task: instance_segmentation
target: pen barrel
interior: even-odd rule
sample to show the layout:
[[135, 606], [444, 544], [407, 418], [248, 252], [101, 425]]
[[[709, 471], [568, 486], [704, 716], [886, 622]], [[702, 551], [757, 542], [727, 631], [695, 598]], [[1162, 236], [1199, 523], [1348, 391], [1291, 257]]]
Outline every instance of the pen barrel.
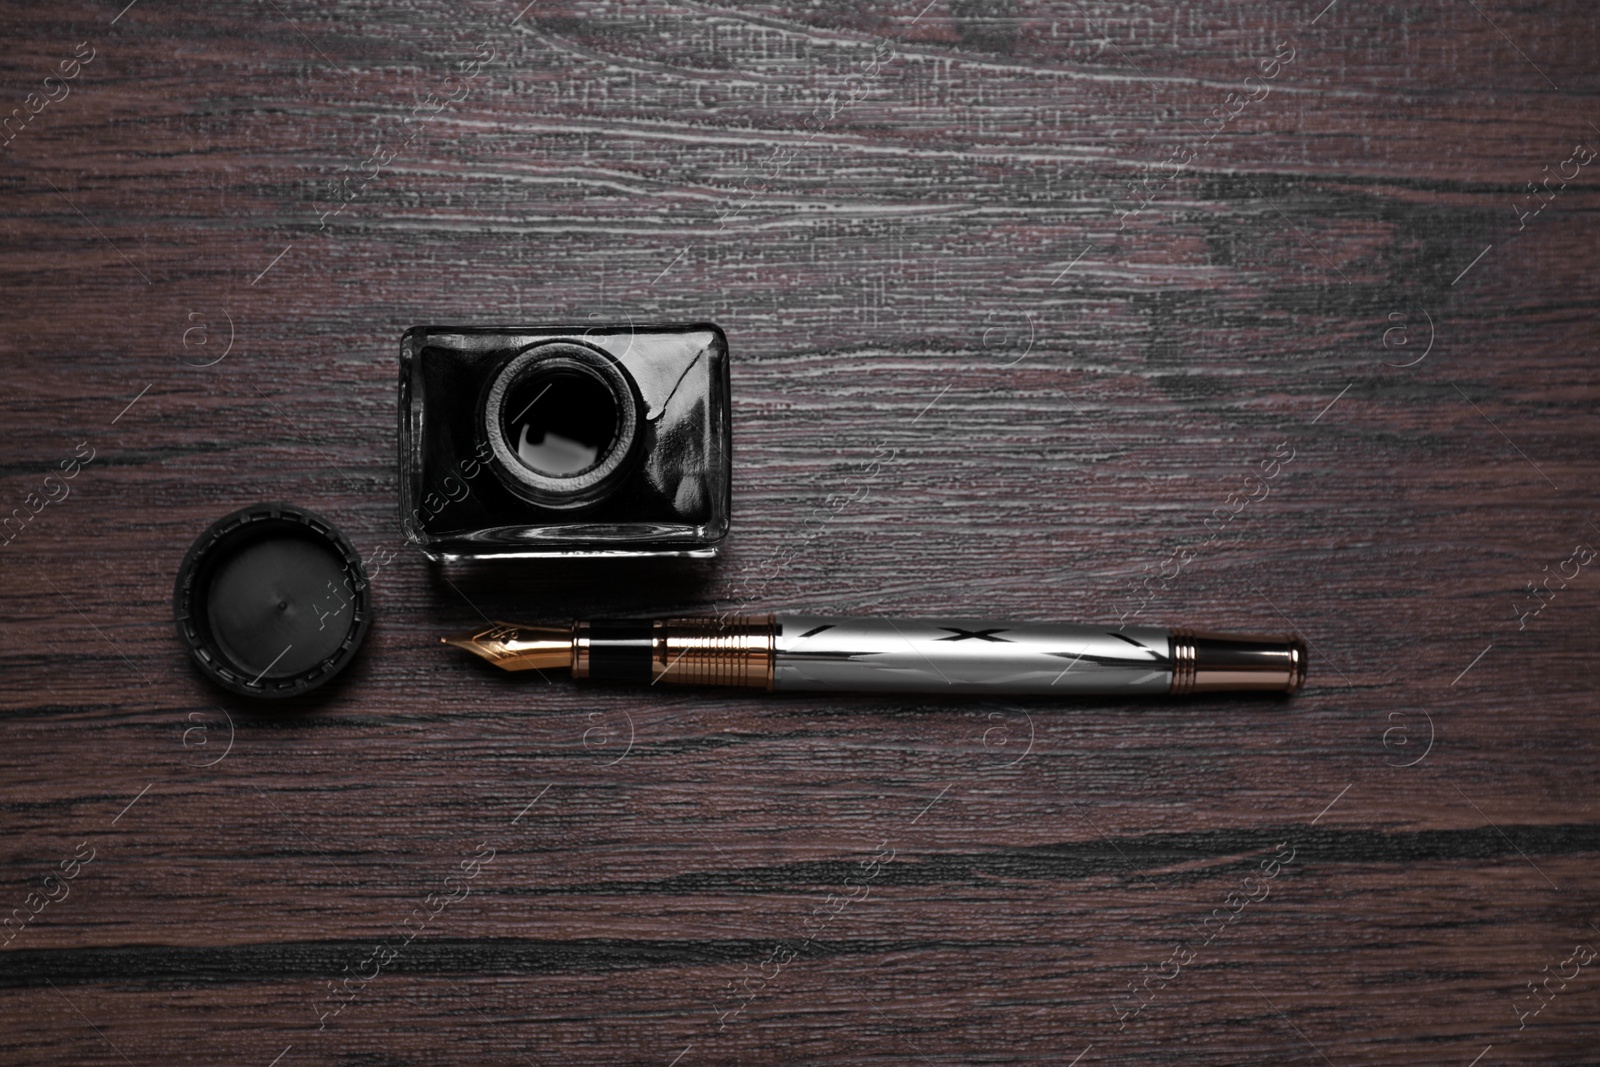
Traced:
[[1230, 634], [1145, 627], [1110, 628], [1056, 623], [1010, 623], [968, 618], [899, 619], [877, 616], [764, 615], [711, 618], [686, 617], [579, 622], [571, 629], [570, 658], [573, 677], [618, 682], [740, 686], [760, 689], [1005, 694], [1171, 694], [1232, 690], [1295, 691], [1305, 681], [1305, 643], [1290, 636]]
[[1292, 693], [1304, 680], [1304, 645], [1292, 637], [1202, 633], [1146, 627], [1116, 629], [1053, 623], [1006, 623], [966, 618], [920, 619], [783, 615], [775, 617], [773, 688], [779, 690], [877, 691], [1012, 694], [1174, 694], [1222, 690], [1273, 690]]

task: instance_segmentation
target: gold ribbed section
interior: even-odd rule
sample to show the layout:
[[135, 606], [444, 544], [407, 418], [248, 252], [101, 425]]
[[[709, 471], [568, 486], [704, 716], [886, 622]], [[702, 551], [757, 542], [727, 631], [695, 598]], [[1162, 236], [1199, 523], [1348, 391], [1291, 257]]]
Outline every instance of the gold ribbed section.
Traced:
[[1169, 630], [1169, 656], [1172, 662], [1172, 677], [1170, 695], [1187, 695], [1193, 692], [1195, 677], [1195, 647], [1192, 637], [1186, 630]]
[[722, 618], [672, 618], [655, 621], [651, 675], [656, 680], [685, 684], [740, 686], [771, 689], [773, 676], [775, 627], [772, 615]]

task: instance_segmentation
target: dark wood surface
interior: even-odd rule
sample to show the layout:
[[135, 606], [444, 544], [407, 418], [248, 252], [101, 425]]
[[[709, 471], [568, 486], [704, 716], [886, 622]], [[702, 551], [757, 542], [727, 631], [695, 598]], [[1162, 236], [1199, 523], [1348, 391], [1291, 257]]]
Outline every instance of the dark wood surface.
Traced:
[[[3, 114], [20, 107], [0, 164], [5, 380], [0, 515], [56, 495], [0, 547], [4, 909], [27, 917], [0, 951], [0, 1061], [19, 1064], [586, 1063], [1570, 1064], [1600, 1062], [1594, 628], [1600, 585], [1595, 346], [1597, 202], [1596, 16], [1584, 3], [1014, 3], [560, 6], [552, 4], [4, 4]], [[735, 526], [717, 564], [433, 571], [397, 531], [394, 405], [398, 336], [413, 324], [629, 320], [719, 321], [735, 353]], [[1298, 630], [1313, 646], [1309, 688], [1293, 700], [973, 701], [585, 689], [496, 674], [435, 642], [479, 620], [752, 607]], [[375, 580], [376, 624], [345, 685], [300, 714], [263, 714], [209, 688], [188, 668], [170, 622], [171, 581], [190, 538], [223, 512], [262, 499], [287, 499], [330, 514], [369, 556], [397, 553]], [[1219, 533], [1202, 525], [1273, 454], [1294, 456]], [[466, 863], [477, 877], [407, 945], [401, 926]], [[66, 98], [26, 103], [84, 42]], [[92, 448], [72, 480], [45, 477]]]

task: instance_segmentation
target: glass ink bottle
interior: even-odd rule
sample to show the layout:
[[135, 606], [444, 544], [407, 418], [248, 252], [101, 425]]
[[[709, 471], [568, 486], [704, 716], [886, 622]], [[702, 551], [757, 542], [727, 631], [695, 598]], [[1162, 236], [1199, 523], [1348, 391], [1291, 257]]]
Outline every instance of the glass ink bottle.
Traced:
[[402, 336], [398, 410], [401, 519], [408, 538], [436, 561], [562, 557], [659, 556], [714, 557], [728, 531], [731, 500], [731, 445], [728, 350], [725, 335], [715, 324], [633, 326], [413, 327]]

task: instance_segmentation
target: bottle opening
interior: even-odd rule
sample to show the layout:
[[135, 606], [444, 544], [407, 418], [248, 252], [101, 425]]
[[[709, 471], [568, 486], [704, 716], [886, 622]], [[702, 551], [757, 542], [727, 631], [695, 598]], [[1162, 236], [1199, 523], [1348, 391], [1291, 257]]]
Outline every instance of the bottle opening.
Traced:
[[640, 404], [632, 377], [608, 355], [572, 342], [554, 341], [528, 348], [511, 359], [496, 375], [482, 410], [483, 428], [494, 454], [494, 467], [503, 485], [527, 501], [546, 507], [568, 509], [587, 507], [604, 499], [629, 477], [636, 464], [632, 459], [639, 441]]
[[571, 477], [592, 468], [602, 460], [617, 435], [617, 404], [607, 383], [578, 367], [559, 367], [533, 373], [507, 390], [503, 402], [503, 434], [519, 462], [532, 471], [553, 477]]

